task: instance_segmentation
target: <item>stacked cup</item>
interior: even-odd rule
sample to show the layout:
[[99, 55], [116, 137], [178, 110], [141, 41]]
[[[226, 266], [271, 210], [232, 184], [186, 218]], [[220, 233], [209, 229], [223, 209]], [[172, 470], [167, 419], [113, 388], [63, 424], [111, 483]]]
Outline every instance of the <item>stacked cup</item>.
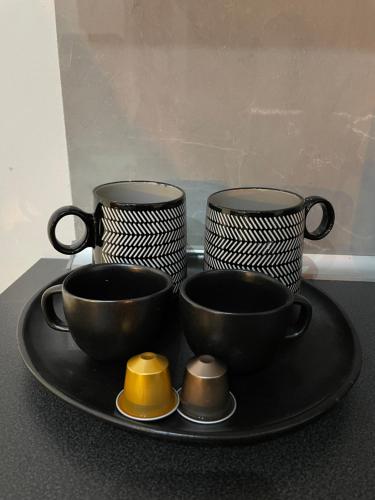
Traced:
[[103, 215], [101, 220], [103, 228], [102, 237], [101, 258], [104, 263], [122, 263], [142, 265], [147, 267], [160, 269], [170, 275], [174, 284], [174, 292], [178, 291], [179, 286], [186, 274], [186, 236], [185, 201], [172, 208], [160, 208], [156, 210], [148, 210], [140, 209], [126, 210], [102, 206]]
[[[177, 292], [182, 281], [186, 275], [186, 222], [185, 193], [181, 188], [165, 183], [150, 181], [119, 181], [98, 186], [93, 190], [95, 210], [93, 214], [87, 213], [75, 206], [65, 206], [55, 211], [50, 218], [48, 225], [48, 232], [50, 240], [55, 249], [65, 254], [74, 254], [89, 246], [94, 248], [94, 263], [105, 263], [136, 264], [165, 271], [172, 279], [174, 286], [174, 292]], [[59, 221], [67, 215], [75, 215], [83, 221], [86, 227], [86, 234], [81, 240], [70, 245], [64, 244], [57, 239], [56, 228]]]
[[[315, 240], [325, 237], [330, 231], [334, 222], [334, 210], [329, 201], [317, 196], [312, 196], [305, 199], [295, 193], [271, 188], [237, 188], [215, 192], [208, 198], [206, 222], [204, 266], [206, 270], [217, 270], [236, 269], [257, 271], [277, 279], [295, 293], [300, 290], [304, 237]], [[317, 229], [311, 232], [306, 227], [306, 217], [311, 208], [316, 205], [320, 205], [322, 209], [322, 219]]]

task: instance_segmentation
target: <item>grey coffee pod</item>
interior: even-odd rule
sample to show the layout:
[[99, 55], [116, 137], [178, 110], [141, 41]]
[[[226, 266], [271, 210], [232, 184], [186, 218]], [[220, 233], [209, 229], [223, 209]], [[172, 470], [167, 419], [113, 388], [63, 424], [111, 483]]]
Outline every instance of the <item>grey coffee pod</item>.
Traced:
[[181, 416], [191, 421], [204, 424], [212, 424], [224, 421], [234, 414], [236, 407], [236, 401], [233, 395], [229, 390], [227, 375], [227, 369], [225, 364], [210, 355], [202, 355], [198, 357], [191, 359], [187, 364], [182, 388], [180, 390], [180, 404], [178, 410]]

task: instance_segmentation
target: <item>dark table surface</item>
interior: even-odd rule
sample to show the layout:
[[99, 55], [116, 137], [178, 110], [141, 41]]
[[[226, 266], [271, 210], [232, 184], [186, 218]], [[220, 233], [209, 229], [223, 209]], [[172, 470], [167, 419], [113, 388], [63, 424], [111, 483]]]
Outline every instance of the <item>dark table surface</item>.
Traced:
[[314, 283], [339, 303], [350, 317], [359, 335], [363, 351], [363, 368], [358, 382], [344, 400], [325, 416], [301, 429], [272, 441], [249, 446], [213, 447], [162, 441], [125, 431], [102, 422], [65, 403], [50, 393], [33, 378], [24, 365], [17, 349], [16, 332], [17, 320], [24, 305], [35, 292], [65, 271], [66, 261], [58, 259], [42, 259], [0, 296], [0, 376], [1, 380], [0, 433], [1, 464], [0, 471], [0, 498], [102, 499], [111, 498], [137, 499], [182, 498], [212, 498], [327, 499], [375, 498], [375, 283], [319, 281]]

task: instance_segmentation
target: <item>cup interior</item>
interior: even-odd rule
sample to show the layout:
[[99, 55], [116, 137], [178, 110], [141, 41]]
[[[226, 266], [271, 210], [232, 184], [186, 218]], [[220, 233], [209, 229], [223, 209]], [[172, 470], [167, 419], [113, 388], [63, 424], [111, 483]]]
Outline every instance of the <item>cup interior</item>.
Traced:
[[105, 200], [122, 204], [139, 204], [143, 205], [159, 203], [165, 203], [174, 201], [184, 197], [184, 192], [178, 187], [168, 184], [151, 181], [124, 181], [105, 184], [96, 187], [94, 191], [97, 197]]
[[145, 297], [167, 290], [171, 285], [171, 280], [167, 275], [159, 271], [138, 266], [115, 264], [117, 265], [100, 264], [95, 265], [86, 266], [75, 271], [66, 278], [64, 284], [64, 288], [71, 294], [80, 298], [91, 300], [106, 301], [124, 300], [135, 299]]
[[291, 299], [291, 294], [285, 286], [273, 279], [258, 273], [247, 271], [229, 270], [227, 271], [211, 271], [198, 274], [189, 279], [183, 287], [181, 292], [192, 302], [202, 307], [217, 311], [228, 313], [259, 313], [273, 310], [283, 306]]
[[244, 187], [224, 190], [213, 193], [209, 198], [209, 204], [214, 206], [231, 210], [236, 210], [248, 212], [272, 212], [276, 210], [285, 210], [293, 208], [299, 205], [303, 204], [303, 198], [297, 194], [292, 192], [270, 188]]

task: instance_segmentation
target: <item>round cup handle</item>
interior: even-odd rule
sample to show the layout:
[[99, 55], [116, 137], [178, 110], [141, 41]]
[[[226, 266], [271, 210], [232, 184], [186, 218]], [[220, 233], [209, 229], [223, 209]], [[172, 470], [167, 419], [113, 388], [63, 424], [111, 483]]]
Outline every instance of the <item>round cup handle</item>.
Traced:
[[298, 318], [294, 325], [290, 327], [289, 332], [285, 337], [285, 339], [294, 339], [300, 337], [304, 334], [308, 327], [310, 323], [312, 316], [312, 307], [310, 303], [307, 299], [300, 295], [296, 294], [294, 297], [294, 301], [293, 304], [299, 306], [300, 310]]
[[53, 295], [57, 294], [62, 293], [62, 284], [58, 284], [50, 287], [44, 291], [41, 300], [41, 306], [43, 314], [48, 325], [55, 330], [67, 332], [69, 331], [67, 324], [60, 319], [56, 313], [53, 303]]
[[[95, 247], [95, 225], [94, 216], [74, 206], [65, 206], [56, 210], [51, 216], [48, 223], [48, 237], [53, 247], [58, 251], [64, 254], [71, 255], [79, 252], [87, 247]], [[86, 233], [83, 239], [70, 245], [63, 244], [57, 239], [56, 232], [56, 227], [59, 221], [67, 215], [74, 215], [80, 218], [84, 222], [86, 229]]]
[[307, 218], [307, 216], [312, 207], [318, 204], [322, 207], [322, 217], [321, 221], [319, 225], [315, 230], [310, 232], [305, 225], [304, 236], [309, 239], [314, 240], [319, 240], [325, 237], [331, 230], [334, 224], [335, 218], [335, 214], [334, 209], [332, 205], [329, 201], [324, 198], [317, 196], [313, 196], [305, 198], [305, 221]]

